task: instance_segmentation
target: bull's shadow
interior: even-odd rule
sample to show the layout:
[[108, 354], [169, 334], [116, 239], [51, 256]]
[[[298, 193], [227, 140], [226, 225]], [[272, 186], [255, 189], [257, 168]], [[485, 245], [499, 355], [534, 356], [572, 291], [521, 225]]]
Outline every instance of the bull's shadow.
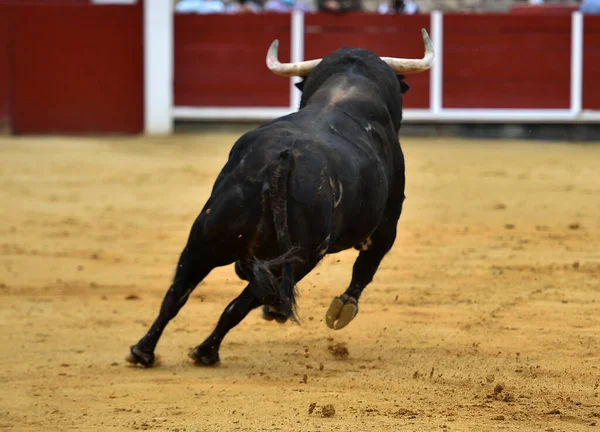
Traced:
[[297, 63], [279, 63], [277, 55], [278, 42], [274, 41], [267, 53], [267, 67], [279, 76], [299, 76], [305, 78], [299, 85], [302, 95], [299, 111], [272, 121], [240, 137], [231, 150], [228, 161], [216, 179], [211, 195], [192, 227], [187, 243], [180, 256], [173, 282], [165, 296], [158, 316], [144, 337], [130, 349], [127, 361], [149, 367], [153, 365], [155, 348], [168, 322], [175, 317], [197, 285], [216, 267], [234, 263], [237, 276], [249, 282], [243, 292], [227, 306], [210, 336], [192, 351], [191, 356], [198, 364], [213, 365], [219, 361], [219, 348], [226, 334], [253, 309], [263, 305], [263, 318], [283, 323], [289, 319], [296, 322], [296, 283], [309, 273], [324, 256], [354, 247], [361, 251], [354, 264], [351, 283], [342, 295], [334, 298], [326, 314], [326, 324], [335, 331], [344, 328], [357, 314], [360, 295], [373, 278], [381, 261], [393, 245], [404, 199], [405, 179], [404, 159], [398, 136], [402, 119], [402, 96], [409, 88], [400, 74], [418, 73], [430, 69], [434, 57], [432, 44], [426, 32], [422, 30], [426, 53], [422, 59], [382, 58], [364, 49], [342, 48], [324, 58]]

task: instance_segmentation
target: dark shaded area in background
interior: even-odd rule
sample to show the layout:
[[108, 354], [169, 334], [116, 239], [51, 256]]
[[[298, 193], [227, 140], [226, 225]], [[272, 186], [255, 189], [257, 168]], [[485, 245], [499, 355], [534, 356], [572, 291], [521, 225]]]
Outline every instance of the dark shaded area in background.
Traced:
[[[525, 139], [551, 141], [600, 141], [600, 124], [591, 123], [583, 124], [555, 124], [541, 123], [537, 124], [477, 123], [460, 124], [452, 123], [445, 124], [423, 123], [403, 124], [400, 137], [406, 136], [481, 138], [516, 139]], [[177, 121], [173, 132], [179, 133], [218, 132], [243, 133], [257, 127], [262, 123], [254, 122], [225, 122]]]

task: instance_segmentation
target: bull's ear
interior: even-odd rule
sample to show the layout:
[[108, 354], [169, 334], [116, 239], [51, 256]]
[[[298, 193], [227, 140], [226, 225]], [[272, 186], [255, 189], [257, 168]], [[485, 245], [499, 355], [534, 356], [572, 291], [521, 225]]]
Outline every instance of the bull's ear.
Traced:
[[405, 76], [400, 74], [396, 76], [398, 80], [401, 88], [401, 93], [403, 94], [407, 92], [410, 88], [410, 87], [405, 81], [404, 83]]
[[296, 88], [297, 88], [301, 91], [303, 91], [304, 81], [304, 79], [301, 80], [303, 81], [298, 81], [300, 82], [295, 83]]

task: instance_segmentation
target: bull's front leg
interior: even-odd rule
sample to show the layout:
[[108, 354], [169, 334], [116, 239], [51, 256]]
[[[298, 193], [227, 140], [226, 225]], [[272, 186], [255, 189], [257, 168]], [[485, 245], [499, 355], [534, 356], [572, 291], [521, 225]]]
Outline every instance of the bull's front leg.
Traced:
[[326, 325], [335, 330], [342, 329], [354, 319], [358, 312], [358, 301], [364, 289], [372, 280], [383, 258], [392, 247], [396, 237], [396, 228], [401, 210], [401, 205], [399, 210], [388, 212], [378, 227], [372, 234], [361, 246], [359, 255], [354, 265], [351, 283], [345, 292], [340, 296], [334, 298], [326, 313]]
[[327, 326], [335, 330], [341, 329], [348, 325], [356, 316], [358, 312], [358, 301], [364, 289], [372, 280], [381, 261], [389, 249], [378, 248], [361, 251], [353, 267], [353, 275], [352, 280], [347, 290], [340, 296], [333, 299], [326, 313], [326, 322]]

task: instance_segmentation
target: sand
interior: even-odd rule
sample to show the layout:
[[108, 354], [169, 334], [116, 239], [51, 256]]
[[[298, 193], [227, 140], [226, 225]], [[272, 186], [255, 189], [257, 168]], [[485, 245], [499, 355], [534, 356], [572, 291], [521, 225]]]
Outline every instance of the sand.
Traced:
[[155, 317], [194, 218], [209, 195], [214, 178], [223, 165], [237, 133], [208, 133], [164, 138], [0, 138], [0, 429], [14, 431], [118, 431], [141, 430], [188, 431], [554, 431], [599, 430], [600, 414], [600, 144], [560, 143], [413, 138], [402, 140], [407, 162], [407, 197], [395, 245], [361, 298], [359, 316], [342, 331], [329, 330], [323, 320], [331, 299], [346, 290], [356, 250], [329, 256], [299, 284], [301, 325], [263, 321], [257, 309], [227, 336], [221, 350], [221, 366], [196, 367], [186, 355], [211, 332], [222, 310], [244, 287], [230, 266], [216, 269], [199, 285], [184, 308], [166, 330], [157, 348], [158, 364], [152, 370], [128, 365], [123, 358]]

